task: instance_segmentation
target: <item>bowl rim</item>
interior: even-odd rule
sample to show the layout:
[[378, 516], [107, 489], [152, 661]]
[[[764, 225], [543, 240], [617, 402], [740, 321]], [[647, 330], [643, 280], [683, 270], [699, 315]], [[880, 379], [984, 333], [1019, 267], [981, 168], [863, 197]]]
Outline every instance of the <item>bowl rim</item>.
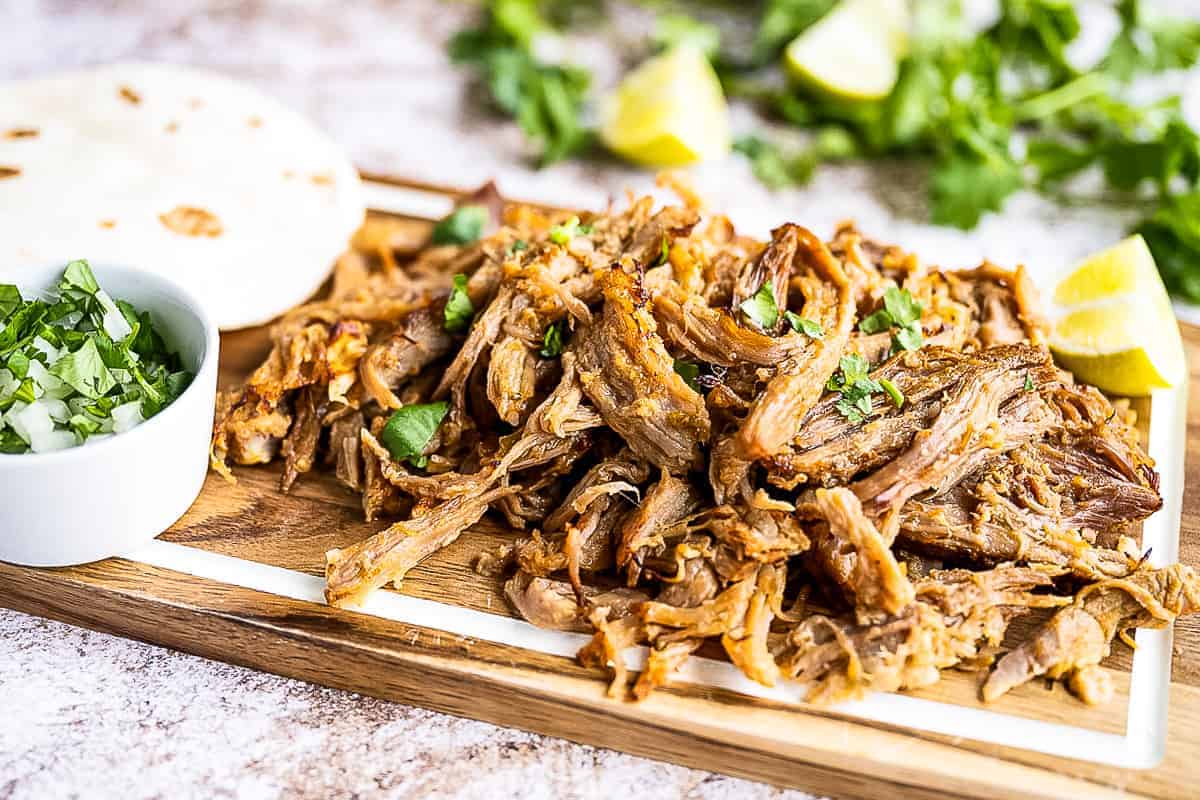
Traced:
[[[107, 448], [115, 447], [119, 441], [128, 447], [133, 447], [165, 425], [161, 418], [173, 412], [180, 413], [177, 408], [185, 398], [198, 392], [201, 375], [211, 369], [215, 371], [219, 348], [219, 332], [212, 318], [194, 294], [173, 280], [143, 269], [117, 264], [87, 262], [103, 286], [101, 276], [105, 273], [122, 273], [139, 281], [157, 286], [163, 293], [172, 297], [200, 324], [203, 335], [203, 349], [192, 381], [180, 396], [157, 414], [130, 430], [89, 446], [84, 444], [45, 453], [0, 453], [0, 471], [23, 464], [29, 466], [51, 464], [56, 461], [68, 461], [73, 458], [89, 458], [95, 453], [105, 453]], [[15, 272], [61, 269], [67, 265], [26, 264], [15, 268]], [[156, 312], [152, 307], [140, 307], [140, 311]], [[215, 398], [209, 405], [215, 408]]]

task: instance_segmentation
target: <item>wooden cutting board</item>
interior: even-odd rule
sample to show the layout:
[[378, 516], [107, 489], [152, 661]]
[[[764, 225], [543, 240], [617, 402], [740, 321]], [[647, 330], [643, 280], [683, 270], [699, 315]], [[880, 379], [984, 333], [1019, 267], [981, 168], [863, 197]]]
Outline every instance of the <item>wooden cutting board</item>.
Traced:
[[[1113, 796], [1196, 797], [1200, 789], [1200, 617], [1185, 618], [1175, 629], [1165, 756], [1154, 769], [1122, 768], [971, 740], [972, 730], [953, 736], [920, 715], [977, 710], [978, 674], [949, 671], [939, 684], [898, 700], [914, 714], [866, 719], [843, 711], [808, 707], [779, 697], [747, 696], [735, 686], [677, 684], [638, 704], [607, 698], [600, 674], [578, 666], [567, 652], [550, 654], [519, 645], [523, 640], [492, 632], [514, 625], [497, 580], [473, 571], [474, 556], [514, 533], [483, 524], [409, 574], [401, 593], [381, 592], [375, 614], [329, 608], [317, 601], [325, 551], [363, 539], [381, 526], [363, 522], [358, 499], [323, 473], [304, 475], [288, 497], [278, 493], [278, 467], [238, 468], [236, 487], [212, 475], [191, 510], [143, 554], [69, 569], [35, 570], [0, 564], [0, 604], [14, 609], [316, 683], [674, 762], [838, 797], [967, 798]], [[1084, 706], [1056, 685], [1028, 684], [987, 709], [1080, 737], [1120, 737], [1132, 723], [1128, 650], [1121, 645], [1107, 663], [1119, 687], [1117, 700], [1101, 709]], [[267, 353], [266, 330], [256, 329], [222, 336], [221, 383], [239, 382]], [[1187, 462], [1179, 548], [1182, 560], [1200, 565], [1200, 459], [1198, 455]], [[1200, 328], [1183, 328], [1191, 371], [1186, 439], [1189, 452], [1200, 425]], [[430, 223], [413, 219], [405, 225], [419, 239]], [[456, 193], [425, 186], [436, 197]], [[904, 705], [913, 697], [934, 702]]]

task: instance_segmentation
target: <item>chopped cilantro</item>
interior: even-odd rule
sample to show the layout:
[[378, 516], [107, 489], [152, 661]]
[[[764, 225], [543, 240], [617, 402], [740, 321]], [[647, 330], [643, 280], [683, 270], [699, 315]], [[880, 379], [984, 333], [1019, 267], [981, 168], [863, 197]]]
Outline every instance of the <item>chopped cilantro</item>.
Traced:
[[1034, 391], [1036, 387], [1029, 372], [1026, 372], [1023, 389], [1026, 391]]
[[17, 286], [10, 284], [0, 284], [0, 319], [5, 318], [15, 310], [22, 304], [22, 298]]
[[510, 246], [508, 251], [510, 255], [516, 253], [525, 251], [528, 247], [528, 243], [522, 239], [516, 239]]
[[824, 339], [824, 332], [820, 325], [814, 321], [800, 316], [794, 312], [785, 310], [784, 315], [793, 330], [800, 332], [813, 339]]
[[662, 241], [661, 250], [653, 266], [660, 266], [668, 262], [670, 253], [670, 239], [664, 234]]
[[854, 353], [841, 357], [838, 370], [830, 378], [825, 386], [828, 390], [840, 393], [841, 397], [835, 404], [836, 409], [851, 422], [857, 424], [874, 412], [872, 395], [885, 390], [880, 383], [869, 377], [870, 365], [861, 355]]
[[474, 242], [481, 238], [489, 218], [488, 209], [478, 205], [464, 205], [454, 210], [451, 214], [440, 221], [434, 227], [431, 238], [432, 244], [443, 245], [462, 245]]
[[539, 352], [543, 357], [552, 358], [561, 355], [563, 348], [564, 336], [566, 325], [565, 320], [560, 320], [550, 324], [546, 329], [543, 339], [543, 345]]
[[762, 330], [771, 330], [778, 323], [779, 311], [775, 296], [770, 282], [764, 282], [755, 294], [740, 304], [739, 309]]
[[886, 378], [880, 378], [878, 382], [884, 392], [888, 394], [894, 405], [898, 408], [902, 407], [904, 403], [904, 395], [893, 382]]
[[673, 366], [674, 370], [694, 392], [700, 393], [701, 391], [699, 380], [701, 369], [699, 364], [675, 358]]
[[[46, 300], [22, 297], [15, 287], [0, 284], [0, 412], [0, 453], [38, 452], [63, 446], [61, 436], [40, 437], [41, 433], [73, 431], [78, 444], [94, 434], [120, 432], [153, 416], [179, 396], [189, 385], [193, 375], [184, 370], [180, 356], [168, 348], [148, 312], [140, 312], [127, 302], [112, 299], [102, 288], [87, 262], [79, 259], [68, 264]], [[20, 418], [8, 415], [19, 402]], [[114, 416], [114, 410], [121, 406], [130, 407]]]
[[567, 246], [578, 230], [581, 222], [577, 216], [572, 216], [566, 222], [552, 226], [549, 231], [549, 237], [553, 242], [562, 246]]
[[908, 290], [889, 286], [884, 292], [884, 306], [859, 322], [859, 330], [867, 334], [880, 333], [894, 328], [892, 338], [892, 351], [918, 350], [924, 342], [919, 320], [924, 309]]
[[425, 448], [433, 437], [447, 413], [449, 405], [446, 401], [405, 406], [395, 411], [388, 420], [380, 434], [380, 441], [397, 461], [407, 460], [415, 466], [424, 467], [427, 463], [427, 458], [422, 454]]
[[466, 274], [458, 274], [454, 276], [452, 289], [444, 309], [444, 329], [450, 332], [461, 332], [469, 328], [475, 312], [474, 308], [467, 290], [468, 280]]

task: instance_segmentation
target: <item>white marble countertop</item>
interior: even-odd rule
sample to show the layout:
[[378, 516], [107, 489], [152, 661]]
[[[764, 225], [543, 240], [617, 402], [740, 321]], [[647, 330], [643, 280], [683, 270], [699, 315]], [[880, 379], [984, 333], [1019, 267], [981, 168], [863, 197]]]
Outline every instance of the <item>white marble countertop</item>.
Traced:
[[[0, 800], [79, 796], [135, 798], [178, 797], [350, 797], [585, 798], [634, 795], [646, 798], [802, 798], [806, 795], [511, 730], [288, 680], [0, 610], [0, 682], [6, 702], [0, 725]], [[71, 66], [129, 59], [176, 61], [211, 67], [250, 81], [313, 117], [346, 145], [361, 168], [467, 187], [494, 176], [511, 196], [596, 206], [630, 186], [645, 188], [650, 177], [613, 164], [564, 164], [539, 172], [529, 169], [518, 130], [477, 111], [466, 78], [446, 62], [442, 44], [470, 10], [463, 5], [421, 0], [345, 4], [307, 0], [255, 2], [118, 0], [103, 3], [5, 0], [0, 35], [0, 79], [30, 77]], [[836, 221], [853, 215], [863, 227], [948, 265], [969, 265], [985, 255], [1003, 264], [1024, 261], [1043, 275], [1120, 237], [1125, 220], [1106, 211], [1057, 208], [1031, 194], [1020, 196], [970, 234], [925, 226], [919, 186], [911, 169], [826, 169], [805, 189], [772, 195], [756, 183], [740, 158], [698, 170], [696, 180], [718, 208], [761, 229], [790, 218], [826, 233]], [[594, 60], [602, 82], [614, 71], [601, 50], [582, 41], [576, 51]], [[750, 111], [735, 108], [735, 126], [748, 126]]]

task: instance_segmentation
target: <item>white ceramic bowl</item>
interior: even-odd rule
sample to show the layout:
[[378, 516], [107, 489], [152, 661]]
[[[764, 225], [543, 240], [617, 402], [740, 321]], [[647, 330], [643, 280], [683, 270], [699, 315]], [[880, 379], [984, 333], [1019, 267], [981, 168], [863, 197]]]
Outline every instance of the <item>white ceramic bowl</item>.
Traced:
[[[121, 267], [91, 264], [99, 284], [114, 298], [126, 300], [142, 311], [148, 311], [169, 347], [180, 353], [183, 363], [196, 377], [182, 395], [155, 416], [131, 430], [96, 443], [42, 454], [0, 454], [0, 560], [30, 566], [60, 566], [85, 563], [124, 553], [160, 534], [183, 515], [198, 495], [205, 478], [213, 418], [219, 342], [217, 327], [188, 292], [157, 276]], [[21, 268], [0, 267], [0, 283], [15, 283], [25, 296], [54, 285], [66, 264]]]

